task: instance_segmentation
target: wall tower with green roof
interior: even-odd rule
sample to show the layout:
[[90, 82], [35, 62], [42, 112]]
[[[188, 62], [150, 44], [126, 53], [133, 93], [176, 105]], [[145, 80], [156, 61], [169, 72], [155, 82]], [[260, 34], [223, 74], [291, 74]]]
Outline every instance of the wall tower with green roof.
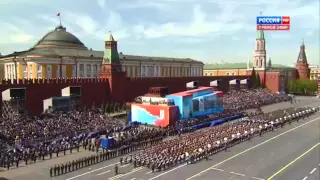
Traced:
[[113, 36], [110, 31], [109, 38], [105, 43], [105, 47], [104, 54], [102, 62], [101, 71], [98, 75], [102, 78], [108, 78], [109, 82], [110, 90], [111, 97], [118, 97], [118, 101], [120, 96], [124, 98], [122, 99], [125, 99], [124, 94], [124, 90], [123, 86], [125, 78], [125, 72], [122, 71], [122, 67], [117, 47], [117, 41], [115, 41]]

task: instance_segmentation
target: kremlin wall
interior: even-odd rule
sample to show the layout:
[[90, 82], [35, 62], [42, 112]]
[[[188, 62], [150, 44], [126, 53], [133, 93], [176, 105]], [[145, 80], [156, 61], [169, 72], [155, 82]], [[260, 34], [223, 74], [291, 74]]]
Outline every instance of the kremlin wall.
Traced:
[[[169, 93], [174, 93], [186, 90], [185, 84], [191, 81], [199, 81], [199, 86], [209, 86], [210, 82], [216, 80], [221, 80], [221, 90], [228, 91], [229, 87], [229, 81], [235, 79], [241, 80], [247, 78], [245, 75], [244, 77], [238, 76], [212, 77], [206, 76], [202, 77], [150, 77], [128, 78], [124, 77], [121, 82], [118, 78], [116, 84], [117, 85], [110, 86], [110, 80], [103, 78], [99, 78], [55, 79], [46, 80], [48, 79], [30, 80], [15, 80], [12, 82], [3, 80], [0, 86], [0, 91], [2, 92], [10, 88], [26, 88], [26, 98], [25, 102], [19, 102], [21, 107], [22, 106], [26, 107], [28, 115], [40, 115], [43, 111], [43, 100], [52, 97], [61, 96], [61, 90], [66, 87], [71, 86], [81, 86], [81, 105], [91, 108], [94, 104], [97, 108], [106, 103], [117, 102], [121, 103], [133, 101], [135, 97], [140, 96], [147, 93], [150, 87], [169, 87]], [[111, 93], [115, 91], [119, 93]]]

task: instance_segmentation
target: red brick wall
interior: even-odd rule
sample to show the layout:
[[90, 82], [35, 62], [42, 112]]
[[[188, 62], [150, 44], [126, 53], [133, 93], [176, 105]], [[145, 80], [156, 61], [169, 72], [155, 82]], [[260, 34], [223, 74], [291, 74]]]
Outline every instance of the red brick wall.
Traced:
[[[270, 90], [275, 93], [276, 92], [278, 92], [280, 88], [280, 73], [278, 72], [266, 72], [266, 87]], [[265, 82], [264, 81], [264, 73], [265, 72], [261, 71], [259, 73], [258, 71], [261, 83]]]
[[[1, 92], [9, 88], [17, 88], [22, 87], [26, 88], [26, 94], [27, 98], [25, 103], [29, 115], [37, 115], [43, 112], [43, 100], [55, 96], [61, 96], [61, 90], [66, 87], [71, 86], [82, 86], [82, 93], [81, 102], [83, 106], [91, 107], [94, 103], [96, 107], [100, 107], [102, 103], [108, 103], [106, 102], [116, 101], [121, 103], [125, 101], [132, 101], [135, 97], [143, 95], [148, 92], [149, 87], [161, 86], [169, 88], [169, 93], [173, 93], [185, 90], [186, 88], [186, 83], [193, 81], [199, 81], [199, 86], [209, 86], [210, 81], [221, 80], [221, 86], [223, 91], [227, 91], [229, 87], [229, 81], [235, 79], [241, 80], [249, 77], [246, 76], [228, 76], [212, 77], [208, 76], [198, 77], [163, 77], [155, 78], [157, 77], [149, 78], [122, 78], [113, 78], [110, 80], [103, 78], [92, 78], [72, 79], [40, 80], [36, 81], [28, 80], [19, 80], [19, 82], [12, 82], [3, 81], [0, 85], [0, 90]], [[115, 83], [111, 92], [110, 88], [110, 82]], [[2, 102], [2, 98], [0, 95], [0, 99]]]
[[[1, 92], [9, 88], [17, 88], [22, 87], [26, 88], [26, 96], [27, 96], [25, 104], [27, 106], [28, 114], [31, 115], [37, 115], [43, 112], [43, 100], [55, 96], [61, 96], [61, 90], [66, 87], [71, 86], [82, 86], [82, 92], [81, 103], [86, 106], [91, 107], [94, 103], [97, 107], [102, 105], [100, 103], [109, 101], [110, 97], [109, 96], [109, 84], [107, 79], [102, 79], [88, 78], [86, 79], [68, 79], [62, 80], [64, 79], [50, 80], [41, 80], [33, 82], [32, 80], [19, 80], [19, 82], [14, 82], [12, 83], [4, 81], [0, 85], [0, 90]], [[2, 97], [0, 94], [0, 99], [2, 102]]]
[[125, 99], [128, 101], [132, 101], [135, 97], [143, 95], [149, 91], [147, 90], [151, 87], [168, 87], [169, 89], [169, 93], [173, 93], [185, 90], [186, 88], [186, 83], [193, 81], [199, 81], [199, 85], [202, 86], [209, 86], [210, 81], [212, 81], [220, 79], [221, 81], [221, 86], [223, 91], [227, 91], [229, 87], [229, 81], [235, 79], [240, 79], [240, 80], [248, 78], [247, 76], [217, 76], [219, 77], [211, 76], [205, 76], [201, 77], [155, 77], [133, 78], [126, 78], [125, 83], [121, 84], [124, 86], [121, 88], [125, 89]]

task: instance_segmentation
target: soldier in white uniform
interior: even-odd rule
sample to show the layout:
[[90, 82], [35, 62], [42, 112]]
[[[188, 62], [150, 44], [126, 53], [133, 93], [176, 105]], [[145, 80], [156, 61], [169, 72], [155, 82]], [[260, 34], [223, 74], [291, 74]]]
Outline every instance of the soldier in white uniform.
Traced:
[[271, 130], [274, 131], [274, 122], [272, 121], [270, 122], [271, 126]]
[[225, 151], [227, 151], [228, 145], [228, 138], [226, 136], [224, 139], [225, 147], [224, 145]]
[[259, 135], [261, 138], [262, 134], [262, 128], [263, 128], [261, 124], [259, 127]]

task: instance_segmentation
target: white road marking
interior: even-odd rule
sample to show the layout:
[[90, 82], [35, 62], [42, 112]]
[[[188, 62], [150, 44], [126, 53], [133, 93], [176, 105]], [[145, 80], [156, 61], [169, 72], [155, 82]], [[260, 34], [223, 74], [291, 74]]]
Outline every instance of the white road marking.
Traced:
[[229, 172], [232, 174], [241, 176], [245, 176], [246, 175], [234, 172]]
[[130, 165], [131, 164], [128, 164], [124, 165], [119, 167], [125, 167]]
[[70, 180], [75, 179], [82, 176], [95, 172], [103, 169], [107, 168], [116, 164], [120, 164], [118, 163], [115, 163], [108, 165], [94, 170], [86, 172], [87, 173], [80, 174], [70, 178], [69, 178], [65, 180]]
[[305, 180], [308, 178], [308, 177], [307, 176], [302, 179]]
[[136, 168], [132, 170], [132, 171], [125, 174], [120, 174], [116, 176], [109, 178], [109, 180], [114, 180], [128, 175], [141, 170], [145, 168], [143, 167], [138, 167], [140, 168]]
[[224, 170], [216, 168], [211, 168], [211, 169], [223, 172]]
[[[319, 117], [317, 118], [316, 118], [300, 125], [293, 128], [284, 132], [269, 139], [261, 143], [251, 147], [246, 150], [243, 151], [231, 157], [226, 159], [219, 163], [214, 165], [213, 166], [202, 171], [194, 175], [189, 178], [185, 179], [188, 180], [192, 179], [208, 171], [213, 167], [216, 167], [241, 155], [249, 151], [258, 147], [284, 135], [299, 128], [311, 123], [320, 119], [320, 117]], [[161, 174], [158, 174], [160, 175], [154, 177], [154, 179], [168, 173], [169, 172], [165, 172]], [[175, 170], [175, 169], [172, 169], [172, 171]], [[183, 165], [184, 166], [187, 164]], [[181, 165], [180, 167], [182, 167]], [[177, 169], [179, 168], [175, 168]], [[151, 180], [150, 178], [149, 180]]]
[[315, 168], [309, 173], [312, 174], [316, 171], [316, 168]]
[[135, 180], [137, 178], [131, 178], [133, 179], [129, 179], [131, 180]]
[[185, 166], [188, 164], [183, 164], [175, 168], [171, 169], [156, 176], [149, 179], [150, 180], [152, 180], [164, 175], [175, 170]]
[[263, 180], [265, 179], [255, 177], [251, 177], [254, 179], [259, 180]]
[[97, 176], [99, 176], [110, 172], [110, 170], [97, 174]]
[[150, 171], [144, 174], [149, 174], [153, 172], [151, 171]]

